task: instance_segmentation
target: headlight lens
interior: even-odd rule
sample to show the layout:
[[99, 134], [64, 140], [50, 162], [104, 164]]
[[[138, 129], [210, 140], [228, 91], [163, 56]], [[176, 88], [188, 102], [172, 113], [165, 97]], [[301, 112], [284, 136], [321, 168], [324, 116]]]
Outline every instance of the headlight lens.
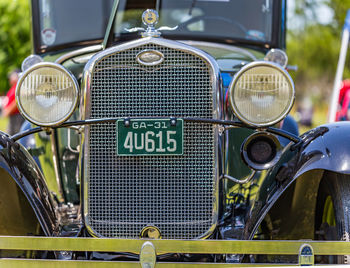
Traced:
[[73, 75], [68, 72], [63, 66], [52, 63], [39, 63], [30, 68], [23, 74], [18, 82], [16, 93], [16, 98], [17, 104], [22, 115], [32, 123], [42, 126], [56, 126], [68, 119], [76, 107], [78, 99], [78, 85], [76, 80]]
[[287, 72], [275, 64], [266, 62], [254, 62], [244, 67], [237, 73], [230, 86], [230, 99], [231, 105], [237, 117], [242, 121], [250, 125], [261, 127], [275, 124], [284, 118], [288, 113], [293, 105], [295, 92], [293, 82]]

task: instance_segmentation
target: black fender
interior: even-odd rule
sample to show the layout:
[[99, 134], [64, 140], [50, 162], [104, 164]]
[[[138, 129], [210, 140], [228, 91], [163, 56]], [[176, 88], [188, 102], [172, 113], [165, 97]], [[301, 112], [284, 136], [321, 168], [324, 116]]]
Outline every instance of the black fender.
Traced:
[[[36, 147], [36, 142], [34, 136], [34, 134], [32, 134], [21, 138], [21, 139], [16, 142], [20, 143], [26, 150], [28, 150], [35, 161], [40, 169], [41, 171], [41, 165], [39, 159], [37, 155], [39, 153], [35, 153], [37, 154], [33, 156], [33, 152], [31, 152], [29, 151]], [[20, 131], [21, 132], [27, 131], [31, 129], [32, 127], [31, 123], [29, 121], [25, 120], [22, 125]]]
[[[9, 180], [15, 181], [15, 182], [34, 212], [43, 232], [47, 236], [53, 236], [58, 230], [55, 204], [51, 197], [50, 193], [47, 187], [43, 176], [35, 161], [24, 147], [20, 144], [12, 140], [6, 133], [0, 132], [0, 179], [1, 183], [5, 183], [9, 184]], [[1, 199], [0, 202], [4, 202]]]
[[[310, 170], [320, 169], [338, 173], [350, 174], [350, 122], [343, 121], [321, 126], [318, 128], [305, 135], [302, 139], [307, 141], [302, 148], [298, 161], [297, 170], [295, 177], [299, 177], [304, 173]], [[316, 138], [312, 137], [316, 134]]]
[[[300, 202], [306, 204], [311, 197], [313, 203], [317, 197], [318, 185], [325, 171], [346, 174], [350, 174], [350, 122], [337, 122], [335, 123], [323, 125], [306, 133], [301, 136], [302, 141], [298, 145], [289, 144], [284, 151], [284, 155], [292, 155], [286, 163], [282, 161], [270, 170], [268, 172], [267, 178], [261, 187], [260, 192], [265, 194], [260, 194], [251, 208], [244, 233], [244, 239], [252, 239], [261, 223], [272, 208], [278, 205], [292, 202], [292, 196], [286, 197], [285, 193], [293, 187], [300, 181], [299, 190], [303, 191], [305, 195], [299, 195]], [[305, 191], [308, 187], [311, 191]], [[295, 215], [289, 215], [290, 218]]]

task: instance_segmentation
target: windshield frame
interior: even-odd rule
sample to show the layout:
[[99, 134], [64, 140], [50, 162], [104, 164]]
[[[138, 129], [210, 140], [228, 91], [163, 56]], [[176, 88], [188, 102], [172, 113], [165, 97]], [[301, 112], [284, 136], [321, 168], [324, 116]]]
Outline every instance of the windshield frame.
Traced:
[[[273, 7], [273, 16], [271, 40], [270, 42], [264, 42], [237, 38], [233, 38], [203, 37], [194, 37], [176, 35], [169, 33], [163, 33], [162, 37], [174, 40], [188, 40], [221, 43], [229, 45], [233, 45], [266, 51], [272, 48], [278, 48], [285, 49], [286, 29], [286, 0], [274, 0]], [[98, 44], [102, 44], [105, 36], [101, 36], [101, 38], [89, 40], [85, 40], [53, 46], [45, 46], [41, 44], [40, 29], [40, 25], [39, 0], [31, 0], [32, 24], [32, 38], [34, 53], [37, 54], [45, 54], [51, 52], [64, 50], [72, 48], [78, 48], [86, 46], [92, 46]], [[112, 42], [108, 42], [107, 46], [115, 45], [121, 42], [129, 41], [141, 38], [140, 33], [130, 33], [118, 38], [108, 38]], [[114, 31], [112, 29], [109, 35], [112, 35]]]

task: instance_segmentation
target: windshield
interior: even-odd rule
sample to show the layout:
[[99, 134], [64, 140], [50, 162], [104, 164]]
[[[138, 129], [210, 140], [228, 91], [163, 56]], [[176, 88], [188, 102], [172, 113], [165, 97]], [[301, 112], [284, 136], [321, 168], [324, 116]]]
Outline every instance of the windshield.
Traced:
[[[106, 30], [111, 10], [112, 10], [113, 0], [39, 0], [38, 3], [39, 12], [40, 42], [41, 47], [55, 46], [82, 41], [95, 40], [103, 38]], [[33, 19], [35, 19], [36, 14], [33, 12]]]
[[[232, 39], [247, 39], [265, 42], [271, 41], [272, 23], [272, 0], [175, 0], [160, 0], [152, 7], [158, 9], [160, 17], [157, 27], [164, 26], [174, 27], [178, 26], [177, 30], [169, 31], [164, 31], [164, 34], [193, 37], [218, 37]], [[115, 35], [119, 37], [128, 33], [128, 29], [136, 27], [144, 27], [141, 21], [142, 14], [145, 9], [145, 5], [134, 5], [139, 1], [132, 1], [120, 0], [116, 23], [116, 28]]]
[[[136, 27], [144, 27], [141, 18], [143, 11], [148, 8], [157, 9], [160, 15], [159, 22], [156, 27], [165, 26], [172, 27], [179, 26], [174, 30], [162, 30], [163, 36], [179, 39], [210, 39], [241, 40], [254, 41], [264, 43], [270, 43], [273, 39], [273, 14], [278, 15], [274, 6], [280, 0], [162, 0], [120, 0], [116, 17], [114, 31], [115, 38], [120, 40], [132, 37], [136, 38], [140, 34], [129, 30]], [[100, 40], [104, 37], [114, 0], [33, 0], [38, 6], [38, 25], [40, 29], [40, 34], [36, 33], [40, 47], [50, 47], [91, 40]]]

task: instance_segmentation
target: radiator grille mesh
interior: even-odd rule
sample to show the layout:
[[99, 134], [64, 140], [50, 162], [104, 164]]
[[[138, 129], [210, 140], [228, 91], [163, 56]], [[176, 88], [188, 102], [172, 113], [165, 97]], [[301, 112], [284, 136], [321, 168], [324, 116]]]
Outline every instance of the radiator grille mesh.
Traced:
[[[142, 156], [132, 157], [128, 156], [118, 157], [116, 153], [116, 125], [108, 123], [90, 126], [88, 172], [88, 222], [96, 235], [106, 237], [137, 238], [144, 227], [150, 225], [158, 227], [161, 231], [163, 239], [190, 239], [198, 237], [207, 232], [213, 223], [215, 163], [214, 144], [214, 127], [208, 124], [184, 123], [184, 154], [180, 156]], [[97, 62], [94, 67], [91, 84], [91, 118], [114, 117], [146, 117], [163, 116], [212, 118], [214, 108], [209, 66], [197, 56], [173, 49], [153, 44], [149, 44], [110, 55]], [[146, 49], [154, 49], [164, 53], [165, 59], [163, 63], [154, 67], [145, 67], [136, 62], [136, 55]]]

